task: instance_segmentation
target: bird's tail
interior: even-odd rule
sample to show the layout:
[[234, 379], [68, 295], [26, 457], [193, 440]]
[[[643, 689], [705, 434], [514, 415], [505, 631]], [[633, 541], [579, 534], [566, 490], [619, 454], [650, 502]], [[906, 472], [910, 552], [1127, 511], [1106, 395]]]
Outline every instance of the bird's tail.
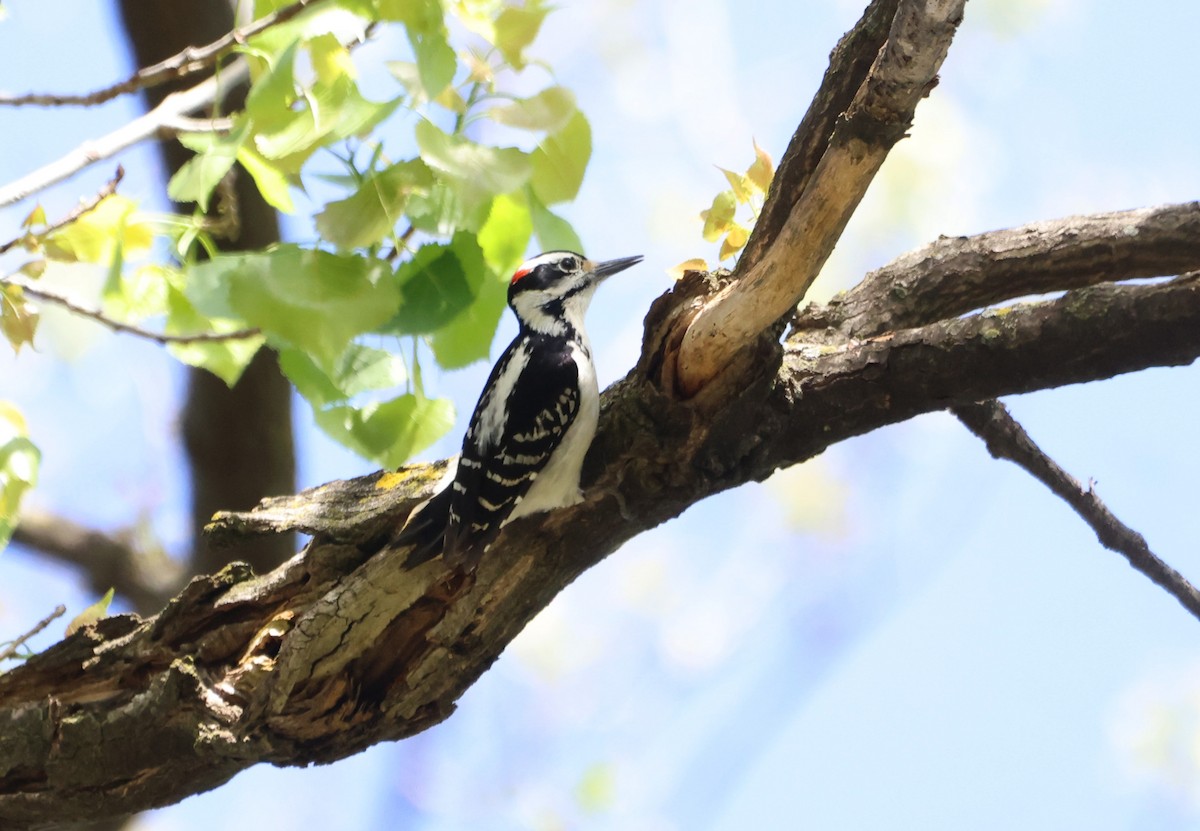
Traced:
[[447, 487], [438, 492], [412, 513], [404, 526], [398, 531], [389, 544], [393, 548], [414, 546], [403, 566], [411, 568], [433, 559], [441, 553], [448, 525], [451, 489]]

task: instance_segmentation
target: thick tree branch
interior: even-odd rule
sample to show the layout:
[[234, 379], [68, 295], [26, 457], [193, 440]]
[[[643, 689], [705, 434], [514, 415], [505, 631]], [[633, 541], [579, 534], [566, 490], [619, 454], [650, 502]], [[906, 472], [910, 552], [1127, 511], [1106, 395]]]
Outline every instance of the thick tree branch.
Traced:
[[917, 103], [931, 90], [961, 18], [965, 0], [901, 0], [887, 40], [841, 121], [837, 123], [825, 150], [769, 250], [707, 302], [690, 319], [680, 341], [674, 385], [683, 398], [692, 397], [719, 374], [745, 348], [795, 307], [819, 272], [888, 153], [910, 128]]
[[1144, 209], [1063, 218], [973, 236], [945, 238], [903, 256], [866, 276], [863, 281], [825, 306], [810, 306], [796, 316], [797, 328], [836, 327], [852, 337], [865, 337], [954, 317], [993, 304], [1030, 295], [1061, 291], [1106, 282], [1173, 275], [1200, 268], [1200, 203], [1192, 202]]
[[1187, 363], [1200, 355], [1200, 276], [1188, 275], [1161, 284], [1085, 287], [1050, 301], [1019, 306], [1003, 315], [984, 313], [865, 340], [805, 344], [793, 336], [781, 354], [777, 344], [764, 344], [759, 367], [778, 367], [752, 380], [718, 414], [701, 417], [694, 408], [668, 399], [636, 372], [606, 393], [601, 429], [588, 464], [587, 500], [577, 507], [512, 524], [472, 578], [444, 573], [437, 559], [409, 572], [400, 567], [406, 552], [379, 549], [398, 517], [431, 488], [437, 474], [420, 467], [330, 487], [270, 506], [265, 517], [223, 519], [226, 530], [305, 528], [317, 536], [304, 554], [261, 579], [237, 567], [195, 581], [155, 619], [111, 618], [85, 630], [0, 678], [0, 708], [9, 726], [0, 735], [0, 822], [17, 829], [47, 819], [144, 809], [216, 785], [256, 761], [295, 765], [341, 758], [374, 743], [409, 736], [448, 716], [457, 698], [492, 662], [529, 619], [573, 579], [636, 534], [678, 514], [696, 501], [818, 454], [835, 442], [923, 413], [1000, 395], [1098, 379], [1149, 366]]
[[1078, 481], [1045, 454], [1000, 402], [990, 401], [977, 404], [958, 405], [951, 410], [965, 426], [982, 439], [993, 457], [1010, 460], [1026, 470], [1071, 506], [1092, 529], [1104, 546], [1123, 555], [1131, 565], [1173, 596], [1195, 617], [1200, 619], [1200, 592], [1179, 573], [1159, 558], [1150, 550], [1144, 537], [1120, 521], [1107, 507], [1090, 486], [1085, 490]]

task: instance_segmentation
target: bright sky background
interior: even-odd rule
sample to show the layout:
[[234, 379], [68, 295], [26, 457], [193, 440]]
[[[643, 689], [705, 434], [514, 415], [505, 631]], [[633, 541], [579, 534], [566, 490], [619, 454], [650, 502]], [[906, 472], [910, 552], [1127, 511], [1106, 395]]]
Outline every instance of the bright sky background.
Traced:
[[[995, 460], [948, 415], [931, 415], [833, 448], [816, 462], [697, 505], [681, 518], [635, 540], [566, 591], [463, 699], [450, 721], [406, 743], [382, 746], [333, 766], [308, 770], [252, 769], [222, 789], [146, 817], [144, 829], [272, 828], [731, 831], [738, 829], [1189, 829], [1200, 823], [1200, 624], [1097, 541], [1066, 507], [1015, 467]], [[937, 234], [966, 234], [1057, 216], [1200, 198], [1200, 130], [1193, 69], [1200, 5], [1161, 0], [1132, 4], [1075, 0], [972, 0], [938, 88], [919, 110], [912, 138], [897, 148], [818, 286], [825, 295]], [[716, 249], [702, 242], [697, 214], [725, 184], [715, 165], [742, 170], [752, 159], [752, 137], [777, 160], [816, 87], [832, 46], [861, 13], [861, 1], [562, 0], [537, 45], [592, 120], [595, 155], [581, 196], [568, 212], [594, 258], [646, 254], [646, 264], [606, 284], [589, 317], [602, 383], [621, 377], [636, 357], [644, 310], [669, 284], [665, 268]], [[0, 356], [0, 395], [23, 408], [45, 457], [38, 503], [106, 528], [146, 519], [170, 546], [183, 543], [188, 515], [174, 430], [182, 374], [154, 345], [48, 325], [41, 355]], [[1185, 574], [1200, 580], [1200, 516], [1194, 498], [1198, 369], [1161, 370], [1009, 400], [1010, 408], [1045, 449], [1079, 478], [1093, 477], [1109, 506]], [[84, 91], [128, 72], [106, 4], [14, 1], [0, 31], [0, 88]], [[131, 100], [88, 112], [4, 112], [0, 181], [6, 181], [131, 117]], [[61, 600], [77, 611], [90, 601], [62, 571], [13, 548], [0, 555], [0, 638], [21, 631]], [[298, 405], [302, 488], [370, 469], [313, 432], [305, 404]], [[460, 428], [430, 455], [450, 454], [488, 368], [482, 365], [440, 380], [459, 405]], [[144, 152], [127, 156], [125, 195], [150, 199], [157, 167]], [[104, 165], [44, 198], [53, 216], [112, 174]], [[364, 69], [395, 54], [384, 42], [357, 53]], [[0, 237], [11, 237], [26, 208], [0, 213]]]

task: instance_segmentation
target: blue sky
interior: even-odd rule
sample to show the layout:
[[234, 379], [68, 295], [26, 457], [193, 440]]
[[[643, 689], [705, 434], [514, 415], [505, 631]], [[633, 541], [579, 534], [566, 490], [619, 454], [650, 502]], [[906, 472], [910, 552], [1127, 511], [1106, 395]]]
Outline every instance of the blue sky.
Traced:
[[[464, 698], [453, 719], [421, 736], [318, 770], [253, 769], [223, 789], [151, 815], [147, 829], [204, 829], [236, 803], [243, 826], [442, 829], [1041, 828], [1193, 828], [1197, 822], [1198, 623], [1093, 538], [1071, 511], [1013, 466], [996, 461], [949, 416], [933, 414], [833, 448], [810, 466], [697, 504], [680, 519], [638, 538], [567, 590]], [[1189, 63], [1200, 7], [1161, 0], [1134, 5], [1063, 0], [973, 0], [933, 97], [919, 108], [912, 139], [898, 146], [815, 290], [825, 295], [938, 234], [972, 233], [1056, 216], [1196, 199], [1200, 192], [1197, 110]], [[589, 316], [602, 383], [623, 375], [637, 354], [642, 312], [669, 284], [664, 270], [687, 257], [716, 255], [701, 239], [697, 214], [724, 185], [715, 165], [739, 169], [752, 160], [752, 138], [778, 158], [820, 78], [830, 48], [862, 11], [858, 2], [562, 2], [537, 49], [578, 96], [593, 125], [595, 156], [580, 199], [568, 210], [593, 257], [646, 254], [646, 264], [605, 285]], [[173, 424], [180, 373], [153, 345], [64, 329], [38, 355], [0, 356], [0, 395], [23, 407], [46, 457], [40, 503], [112, 528], [145, 518], [168, 544], [181, 545], [188, 521]], [[1094, 478], [1107, 503], [1183, 573], [1200, 580], [1200, 525], [1191, 486], [1199, 450], [1191, 438], [1200, 374], [1186, 367], [1014, 398], [1008, 405], [1043, 447], [1080, 479]], [[82, 90], [127, 71], [101, 4], [73, 4], [67, 32], [61, 2], [15, 3], [0, 30], [0, 87]], [[132, 101], [91, 112], [7, 112], [0, 178], [5, 181], [128, 119]], [[0, 627], [13, 633], [61, 600], [78, 609], [90, 600], [58, 570], [13, 549], [0, 555]], [[301, 404], [301, 487], [370, 469], [313, 433]], [[488, 368], [482, 365], [438, 380], [467, 413]], [[155, 167], [141, 152], [126, 158], [128, 196], [150, 198]], [[46, 198], [61, 211], [110, 175], [102, 167]], [[55, 59], [74, 43], [94, 57], [87, 66]], [[359, 52], [360, 65], [391, 58], [386, 42]], [[0, 230], [16, 228], [19, 210], [0, 215]], [[451, 436], [430, 455], [453, 452]]]

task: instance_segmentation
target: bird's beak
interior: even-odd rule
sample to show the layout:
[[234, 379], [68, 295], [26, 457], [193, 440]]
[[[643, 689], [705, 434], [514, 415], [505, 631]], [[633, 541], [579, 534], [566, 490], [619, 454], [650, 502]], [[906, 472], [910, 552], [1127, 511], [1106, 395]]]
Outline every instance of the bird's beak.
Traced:
[[588, 269], [593, 276], [593, 282], [598, 283], [612, 275], [629, 268], [644, 260], [642, 255], [623, 258], [600, 262], [588, 261]]

